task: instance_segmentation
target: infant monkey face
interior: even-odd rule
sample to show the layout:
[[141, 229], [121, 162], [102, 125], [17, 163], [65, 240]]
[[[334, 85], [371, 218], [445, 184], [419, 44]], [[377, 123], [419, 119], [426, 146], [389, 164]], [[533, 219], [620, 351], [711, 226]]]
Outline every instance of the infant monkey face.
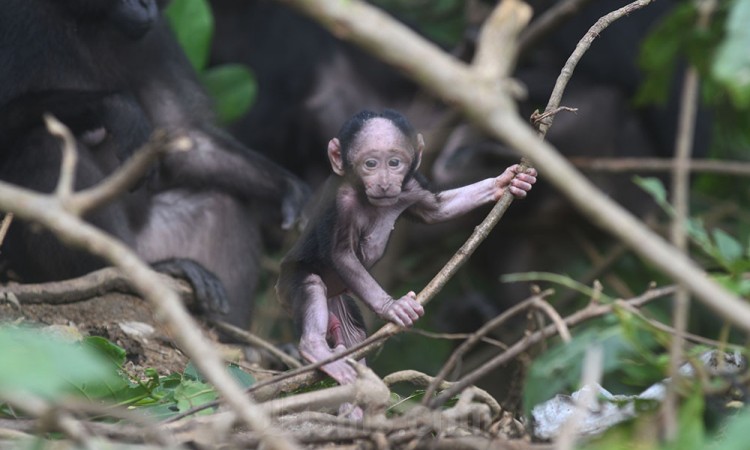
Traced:
[[413, 159], [413, 152], [397, 148], [384, 150], [373, 149], [361, 150], [353, 162], [353, 166], [363, 184], [365, 193], [370, 203], [375, 206], [391, 206], [397, 202], [401, 193], [404, 180], [408, 173]]

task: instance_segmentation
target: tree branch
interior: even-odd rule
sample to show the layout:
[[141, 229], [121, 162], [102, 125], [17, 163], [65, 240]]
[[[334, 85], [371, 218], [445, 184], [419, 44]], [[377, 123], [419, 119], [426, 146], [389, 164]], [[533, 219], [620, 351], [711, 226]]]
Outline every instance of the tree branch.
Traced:
[[[674, 158], [659, 158], [617, 157], [613, 158], [599, 157], [590, 158], [586, 157], [570, 157], [569, 161], [578, 168], [587, 171], [612, 172], [616, 173], [625, 172], [661, 172], [672, 171], [675, 164]], [[700, 159], [690, 159], [686, 164], [687, 169], [691, 172], [710, 173], [729, 176], [738, 176], [743, 177], [750, 176], [750, 163], [743, 161], [735, 161]]]
[[70, 211], [79, 216], [110, 202], [134, 186], [160, 156], [168, 152], [189, 151], [193, 146], [192, 140], [175, 132], [169, 133], [158, 129], [145, 145], [131, 156], [118, 170], [98, 184], [88, 189], [73, 194], [67, 204]]
[[[544, 113], [555, 110], [560, 106], [563, 94], [572, 75], [576, 66], [585, 53], [590, 47], [595, 39], [613, 22], [651, 3], [654, 0], [637, 0], [600, 18], [588, 31], [579, 42], [575, 49], [566, 62], [556, 82]], [[540, 136], [544, 138], [554, 119], [554, 115], [540, 122], [538, 127]]]

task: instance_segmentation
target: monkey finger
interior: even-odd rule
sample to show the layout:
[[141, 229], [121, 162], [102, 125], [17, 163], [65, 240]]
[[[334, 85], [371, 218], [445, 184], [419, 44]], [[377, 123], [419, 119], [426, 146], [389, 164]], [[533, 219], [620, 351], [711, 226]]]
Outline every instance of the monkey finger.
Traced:
[[511, 184], [512, 187], [526, 191], [530, 191], [532, 187], [531, 183], [517, 179], [514, 179], [512, 183]]
[[517, 198], [525, 198], [527, 195], [527, 191], [516, 187], [514, 186], [510, 186], [510, 192]]
[[403, 327], [406, 326], [403, 320], [399, 315], [397, 310], [392, 310], [387, 313], [386, 314], [385, 318], [396, 325]]
[[528, 174], [522, 173], [517, 175], [514, 179], [515, 180], [520, 180], [526, 182], [530, 184], [534, 184], [536, 181], [536, 176]]
[[416, 314], [415, 320], [420, 317], [424, 315], [424, 309], [422, 305], [417, 302], [413, 302], [415, 303], [412, 305], [411, 311], [415, 314]]
[[412, 327], [414, 323], [414, 319], [413, 321], [406, 312], [402, 312], [402, 316], [401, 317], [403, 324], [402, 326], [408, 328]]
[[423, 313], [420, 314], [417, 310], [413, 309], [407, 311], [407, 314], [412, 322], [414, 322], [420, 318], [423, 314]]

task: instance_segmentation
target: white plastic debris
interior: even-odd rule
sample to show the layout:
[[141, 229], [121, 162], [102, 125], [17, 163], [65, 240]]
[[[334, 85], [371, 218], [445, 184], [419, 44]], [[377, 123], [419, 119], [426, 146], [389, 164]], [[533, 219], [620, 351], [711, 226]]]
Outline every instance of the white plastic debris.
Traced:
[[[637, 416], [636, 403], [640, 401], [662, 401], [666, 394], [668, 378], [651, 386], [638, 395], [614, 395], [598, 384], [587, 385], [570, 395], [558, 395], [548, 401], [534, 407], [531, 412], [534, 436], [539, 439], [548, 440], [557, 438], [566, 423], [581, 406], [578, 399], [585, 396], [593, 389], [595, 393], [596, 402], [577, 413], [580, 420], [576, 427], [580, 435], [594, 435], [602, 432], [614, 425]], [[730, 375], [742, 371], [746, 365], [746, 360], [738, 353], [724, 353], [714, 350], [702, 354], [699, 360], [710, 375]], [[691, 364], [687, 363], [680, 367], [680, 374], [689, 377], [695, 375], [695, 369]]]
[[127, 335], [133, 338], [146, 340], [147, 339], [154, 335], [155, 331], [154, 327], [148, 324], [143, 322], [133, 321], [126, 321], [118, 323], [119, 328]]

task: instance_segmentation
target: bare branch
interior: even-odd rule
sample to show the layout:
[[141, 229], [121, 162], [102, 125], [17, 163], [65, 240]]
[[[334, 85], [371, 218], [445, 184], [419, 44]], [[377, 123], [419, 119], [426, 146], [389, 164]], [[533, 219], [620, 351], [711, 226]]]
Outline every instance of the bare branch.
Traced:
[[[615, 158], [597, 157], [593, 158], [581, 157], [572, 157], [568, 160], [575, 166], [585, 171], [614, 172], [659, 172], [672, 171], [675, 164], [674, 158], [639, 158], [635, 157], [629, 158]], [[691, 172], [710, 173], [731, 176], [750, 176], [750, 163], [743, 161], [735, 161], [700, 159], [690, 159], [685, 166]]]
[[[57, 282], [13, 284], [0, 287], [0, 299], [7, 298], [10, 294], [14, 295], [20, 304], [65, 304], [83, 301], [97, 297], [107, 293], [116, 292], [135, 295], [139, 292], [132, 286], [130, 278], [120, 270], [111, 267], [95, 271], [77, 278]], [[156, 273], [162, 283], [168, 286], [180, 296], [185, 304], [191, 304], [193, 299], [192, 289], [187, 282], [175, 279], [170, 276]]]
[[[556, 82], [546, 108], [544, 112], [555, 110], [560, 104], [564, 92], [577, 64], [596, 38], [613, 22], [651, 3], [654, 0], [637, 0], [629, 4], [600, 18], [588, 31], [579, 42], [575, 49], [566, 62]], [[538, 127], [540, 136], [544, 137], [552, 123], [554, 115], [545, 120], [540, 122]]]
[[211, 319], [210, 323], [221, 331], [239, 341], [255, 347], [262, 348], [290, 368], [294, 369], [302, 367], [301, 363], [263, 339], [249, 332], [223, 321]]
[[477, 45], [478, 45], [473, 64], [473, 68], [483, 79], [498, 81], [509, 76], [515, 64], [517, 53], [516, 38], [520, 32], [530, 19], [532, 14], [531, 8], [520, 0], [502, 0], [482, 26]]
[[158, 130], [154, 134], [144, 146], [132, 155], [117, 171], [95, 186], [73, 195], [67, 205], [73, 213], [80, 215], [97, 208], [113, 200], [134, 186], [138, 181], [152, 166], [155, 161], [166, 152], [187, 151], [193, 147], [192, 141], [186, 136], [181, 136], [177, 133]]
[[72, 195], [75, 178], [75, 173], [77, 161], [77, 155], [76, 142], [69, 129], [50, 114], [44, 114], [44, 120], [48, 131], [54, 136], [59, 137], [62, 141], [62, 160], [58, 182], [56, 190], [56, 194], [61, 201], [65, 201]]
[[552, 322], [561, 338], [566, 343], [571, 342], [572, 337], [568, 328], [558, 312], [546, 301], [542, 298], [537, 297], [533, 302], [533, 306], [545, 313]]

